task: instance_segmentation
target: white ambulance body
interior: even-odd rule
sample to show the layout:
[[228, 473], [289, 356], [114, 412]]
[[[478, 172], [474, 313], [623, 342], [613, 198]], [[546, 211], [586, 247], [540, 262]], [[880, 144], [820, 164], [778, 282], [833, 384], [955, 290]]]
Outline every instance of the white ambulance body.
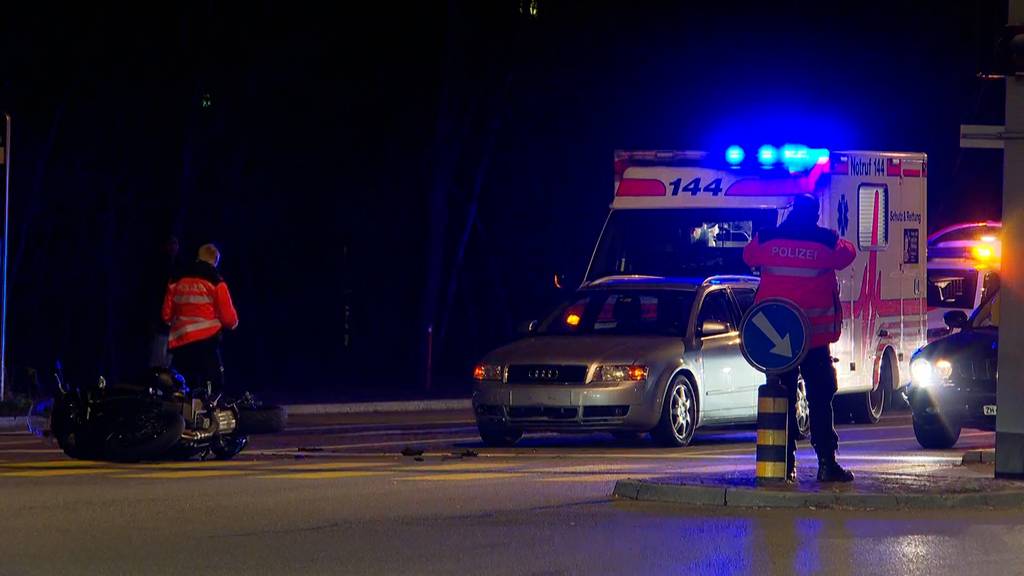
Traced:
[[[593, 255], [585, 282], [612, 275], [641, 275], [687, 277], [752, 273], [742, 261], [742, 249], [759, 228], [781, 222], [795, 194], [813, 193], [821, 199], [821, 226], [835, 229], [858, 249], [853, 265], [838, 273], [844, 318], [842, 336], [833, 346], [840, 391], [857, 419], [875, 422], [895, 389], [909, 380], [909, 359], [914, 351], [926, 343], [927, 316], [926, 293], [926, 154], [859, 151], [831, 152], [789, 146], [758, 153], [754, 162], [718, 162], [703, 152], [651, 151], [615, 152], [615, 194], [609, 215]], [[782, 164], [785, 156], [797, 157], [801, 162]], [[730, 161], [743, 158], [743, 152], [730, 155]], [[773, 162], [768, 153], [775, 153], [781, 161]]]

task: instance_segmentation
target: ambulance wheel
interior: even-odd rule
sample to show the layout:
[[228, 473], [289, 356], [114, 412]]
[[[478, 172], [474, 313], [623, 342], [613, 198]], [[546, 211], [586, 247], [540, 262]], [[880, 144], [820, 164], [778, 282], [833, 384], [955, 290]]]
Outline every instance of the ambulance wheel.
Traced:
[[872, 390], [864, 393], [851, 395], [847, 398], [850, 404], [852, 418], [854, 422], [864, 424], [873, 424], [879, 421], [884, 410], [890, 391], [891, 384], [888, 378], [882, 377], [876, 387]]
[[667, 388], [660, 420], [656, 427], [651, 431], [652, 437], [660, 444], [670, 447], [682, 447], [688, 445], [692, 439], [697, 425], [697, 395], [691, 381], [684, 376], [678, 375], [672, 380]]
[[809, 404], [807, 398], [805, 385], [802, 377], [799, 377], [796, 401], [797, 440], [805, 440], [810, 438], [810, 427]]
[[878, 422], [889, 403], [889, 399], [892, 395], [893, 385], [893, 370], [892, 353], [887, 352], [882, 358], [882, 364], [879, 368], [879, 384], [864, 394], [850, 397], [850, 411], [854, 421], [861, 424], [872, 424]]

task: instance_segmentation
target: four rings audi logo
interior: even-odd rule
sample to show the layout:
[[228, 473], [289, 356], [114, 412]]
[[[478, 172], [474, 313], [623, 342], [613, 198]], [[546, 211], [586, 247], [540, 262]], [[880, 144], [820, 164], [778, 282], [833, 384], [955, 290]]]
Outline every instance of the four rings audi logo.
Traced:
[[554, 380], [558, 378], [560, 372], [556, 369], [531, 369], [527, 375], [532, 380]]

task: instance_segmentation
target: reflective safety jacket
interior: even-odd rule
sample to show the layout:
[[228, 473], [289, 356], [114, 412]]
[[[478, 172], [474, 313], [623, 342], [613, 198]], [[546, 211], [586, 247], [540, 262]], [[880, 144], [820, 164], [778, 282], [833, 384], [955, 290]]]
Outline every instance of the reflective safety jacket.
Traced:
[[162, 319], [170, 325], [169, 348], [174, 349], [187, 344], [216, 336], [223, 328], [234, 329], [238, 324], [238, 318], [227, 285], [220, 276], [215, 267], [205, 262], [199, 261], [183, 276], [169, 284], [165, 296], [162, 309]]
[[761, 230], [744, 249], [743, 257], [747, 265], [761, 268], [761, 279], [755, 301], [759, 302], [768, 298], [785, 298], [797, 304], [811, 323], [811, 348], [824, 346], [837, 341], [841, 331], [842, 315], [836, 271], [849, 267], [857, 254], [852, 243], [839, 237], [835, 231], [816, 226], [812, 227], [796, 226], [785, 222], [778, 227]]

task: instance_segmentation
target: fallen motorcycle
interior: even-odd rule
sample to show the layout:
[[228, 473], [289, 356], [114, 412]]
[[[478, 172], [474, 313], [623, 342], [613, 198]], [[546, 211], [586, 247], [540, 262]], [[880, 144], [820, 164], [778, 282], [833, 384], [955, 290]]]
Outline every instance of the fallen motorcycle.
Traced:
[[49, 433], [68, 456], [78, 459], [105, 460], [127, 462], [145, 460], [202, 458], [231, 459], [245, 448], [250, 434], [279, 432], [286, 426], [286, 412], [283, 407], [260, 403], [247, 393], [237, 400], [213, 393], [208, 387], [190, 388], [181, 375], [171, 370], [154, 368], [138, 383], [110, 385], [101, 377], [92, 386], [74, 387], [67, 384], [58, 365], [56, 377], [59, 390], [50, 414]]

